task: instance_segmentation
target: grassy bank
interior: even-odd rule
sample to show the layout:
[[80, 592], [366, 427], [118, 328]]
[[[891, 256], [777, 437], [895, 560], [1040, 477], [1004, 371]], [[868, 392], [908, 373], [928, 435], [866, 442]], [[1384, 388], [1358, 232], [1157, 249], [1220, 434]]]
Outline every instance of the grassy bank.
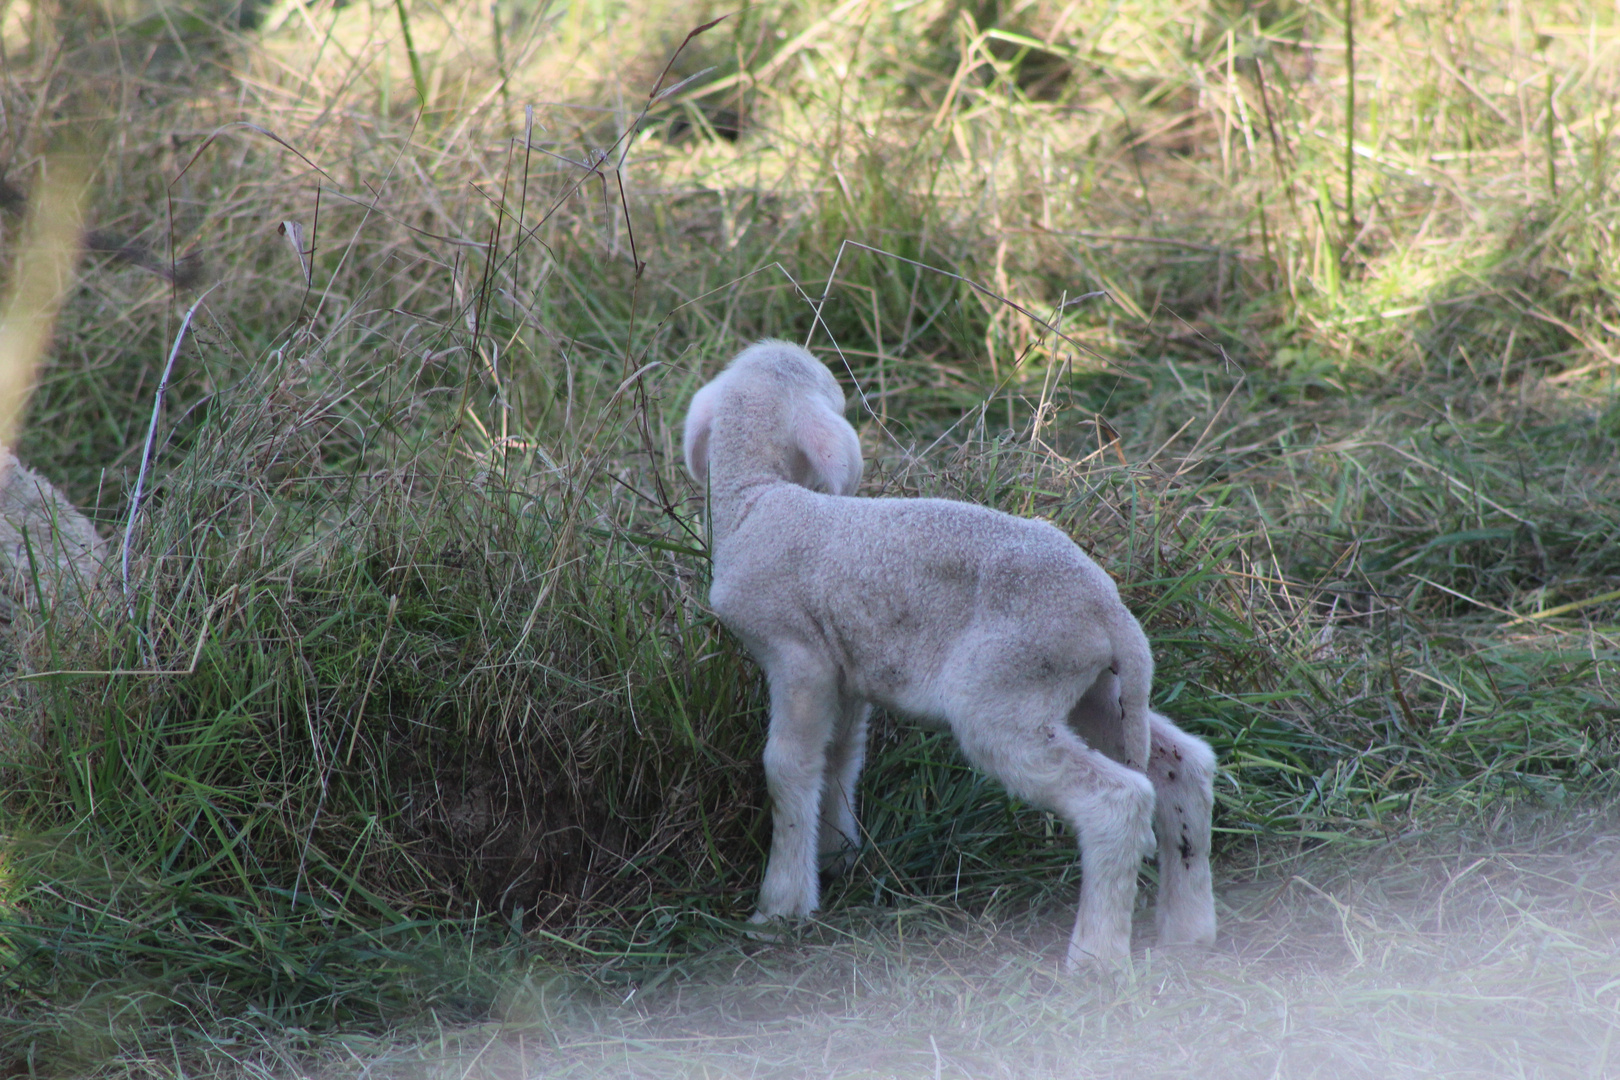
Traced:
[[[1113, 573], [1156, 644], [1158, 706], [1213, 742], [1222, 760], [1216, 840], [1231, 889], [1317, 849], [1356, 850], [1439, 829], [1487, 852], [1521, 820], [1606, 804], [1619, 754], [1620, 481], [1615, 12], [1577, 5], [1406, 7], [1227, 7], [896, 4], [750, 5], [688, 39], [711, 16], [682, 5], [277, 5], [249, 11], [10, 7], [4, 17], [6, 199], [23, 204], [48, 151], [96, 147], [92, 245], [17, 449], [96, 518], [119, 557], [91, 610], [19, 613], [4, 637], [4, 1047], [36, 1071], [161, 1070], [154, 1055], [227, 1068], [222, 1030], [299, 1053], [340, 1033], [482, 1020], [519, 985], [562, 967], [565, 985], [681, 987], [737, 946], [766, 842], [759, 677], [707, 610], [702, 500], [678, 467], [679, 420], [687, 398], [743, 342], [770, 334], [810, 341], [841, 375], [870, 461], [867, 494], [942, 494], [1051, 518]], [[913, 910], [1024, 919], [1071, 902], [1074, 847], [1058, 827], [965, 768], [945, 740], [882, 722], [863, 790], [869, 849], [829, 897], [833, 926], [878, 927]], [[133, 498], [155, 414], [142, 504]]]

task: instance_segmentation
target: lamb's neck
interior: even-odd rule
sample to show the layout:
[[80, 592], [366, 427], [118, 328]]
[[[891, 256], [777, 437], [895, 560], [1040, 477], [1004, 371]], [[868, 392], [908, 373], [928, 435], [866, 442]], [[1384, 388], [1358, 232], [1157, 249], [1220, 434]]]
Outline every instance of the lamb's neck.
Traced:
[[710, 529], [714, 543], [718, 545], [740, 527], [758, 498], [771, 488], [789, 482], [765, 461], [755, 459], [729, 463], [729, 468], [718, 462], [711, 463], [709, 486]]
[[770, 486], [792, 480], [790, 451], [783, 438], [784, 420], [767, 398], [729, 398], [716, 418], [709, 448], [709, 486], [711, 531], [717, 543], [739, 527], [759, 495]]

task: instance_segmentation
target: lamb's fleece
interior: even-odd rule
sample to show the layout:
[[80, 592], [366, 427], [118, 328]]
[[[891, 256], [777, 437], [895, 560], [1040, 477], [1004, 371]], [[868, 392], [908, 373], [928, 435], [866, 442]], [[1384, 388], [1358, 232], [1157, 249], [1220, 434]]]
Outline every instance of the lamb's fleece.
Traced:
[[690, 403], [685, 433], [686, 465], [709, 492], [713, 563], [712, 607], [761, 665], [769, 679], [772, 713], [765, 762], [775, 812], [772, 850], [755, 919], [807, 915], [818, 906], [817, 855], [834, 870], [848, 864], [859, 842], [853, 803], [871, 703], [954, 732], [966, 756], [1020, 797], [1062, 815], [1078, 833], [1082, 860], [1081, 900], [1067, 962], [1126, 958], [1138, 863], [1159, 829], [1160, 944], [1210, 943], [1216, 931], [1208, 861], [1214, 758], [1207, 745], [1147, 708], [1153, 662], [1145, 636], [1109, 577], [1057, 527], [943, 499], [853, 498], [863, 468], [857, 434], [842, 417], [843, 395], [828, 369], [797, 345], [767, 340], [745, 350]]

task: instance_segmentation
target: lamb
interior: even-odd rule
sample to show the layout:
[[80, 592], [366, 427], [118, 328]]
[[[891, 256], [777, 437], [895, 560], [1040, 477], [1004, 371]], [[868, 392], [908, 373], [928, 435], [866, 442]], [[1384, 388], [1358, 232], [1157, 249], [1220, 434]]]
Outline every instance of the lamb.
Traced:
[[799, 346], [768, 339], [746, 349], [692, 398], [684, 430], [685, 461], [691, 476], [708, 490], [712, 561], [711, 607], [762, 667], [769, 686], [770, 718], [764, 762], [773, 810], [773, 837], [754, 923], [807, 916], [818, 907], [818, 860], [833, 873], [848, 866], [858, 844], [855, 797], [872, 705], [954, 733], [964, 755], [1016, 796], [1057, 813], [1078, 834], [1082, 875], [1078, 913], [1065, 966], [1127, 963], [1137, 871], [1157, 828], [1160, 893], [1156, 921], [1160, 946], [1213, 943], [1216, 925], [1209, 862], [1214, 754], [1205, 742], [1148, 708], [1153, 662], [1147, 639], [1109, 576], [1054, 525], [948, 499], [854, 498], [863, 468], [858, 436], [843, 416], [844, 396], [828, 368]]

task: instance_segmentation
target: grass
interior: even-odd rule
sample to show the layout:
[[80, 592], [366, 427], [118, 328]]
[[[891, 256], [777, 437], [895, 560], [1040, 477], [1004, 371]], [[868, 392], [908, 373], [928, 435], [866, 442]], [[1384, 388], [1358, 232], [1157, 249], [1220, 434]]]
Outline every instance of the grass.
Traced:
[[[1612, 1013], [1612, 904], [1599, 887], [1619, 752], [1620, 511], [1613, 12], [1574, 5], [1357, 6], [1353, 108], [1339, 6], [1132, 5], [754, 5], [691, 37], [720, 12], [649, 4], [70, 9], [5, 8], [5, 191], [24, 197], [47, 150], [103, 146], [90, 222], [147, 254], [86, 260], [17, 447], [131, 552], [99, 607], [18, 614], [0, 644], [5, 704], [0, 1044], [14, 1069], [73, 1075], [377, 1069], [523, 1072], [532, 1022], [550, 1069], [745, 1072], [726, 1040], [779, 1054], [784, 1075], [835, 1052], [876, 1076], [907, 1065], [1037, 1075], [1081, 1038], [1098, 1072], [1186, 1031], [1192, 1067], [1306, 1074], [1320, 1062], [1576, 1076]], [[945, 739], [880, 721], [863, 796], [870, 847], [799, 943], [763, 952], [739, 939], [766, 841], [759, 676], [707, 610], [701, 501], [677, 465], [685, 399], [744, 340], [808, 336], [844, 379], [871, 463], [866, 493], [960, 497], [1055, 520], [1113, 573], [1156, 644], [1158, 705], [1212, 741], [1222, 759], [1217, 828], [1231, 946], [1207, 964], [1162, 961], [1125, 985], [1053, 984], [1041, 953], [1076, 886], [1071, 839], [964, 767]], [[1270, 1026], [1279, 1001], [1315, 1026]], [[2, 248], [13, 274], [17, 217], [5, 216]], [[157, 438], [131, 515], [154, 405]]]

